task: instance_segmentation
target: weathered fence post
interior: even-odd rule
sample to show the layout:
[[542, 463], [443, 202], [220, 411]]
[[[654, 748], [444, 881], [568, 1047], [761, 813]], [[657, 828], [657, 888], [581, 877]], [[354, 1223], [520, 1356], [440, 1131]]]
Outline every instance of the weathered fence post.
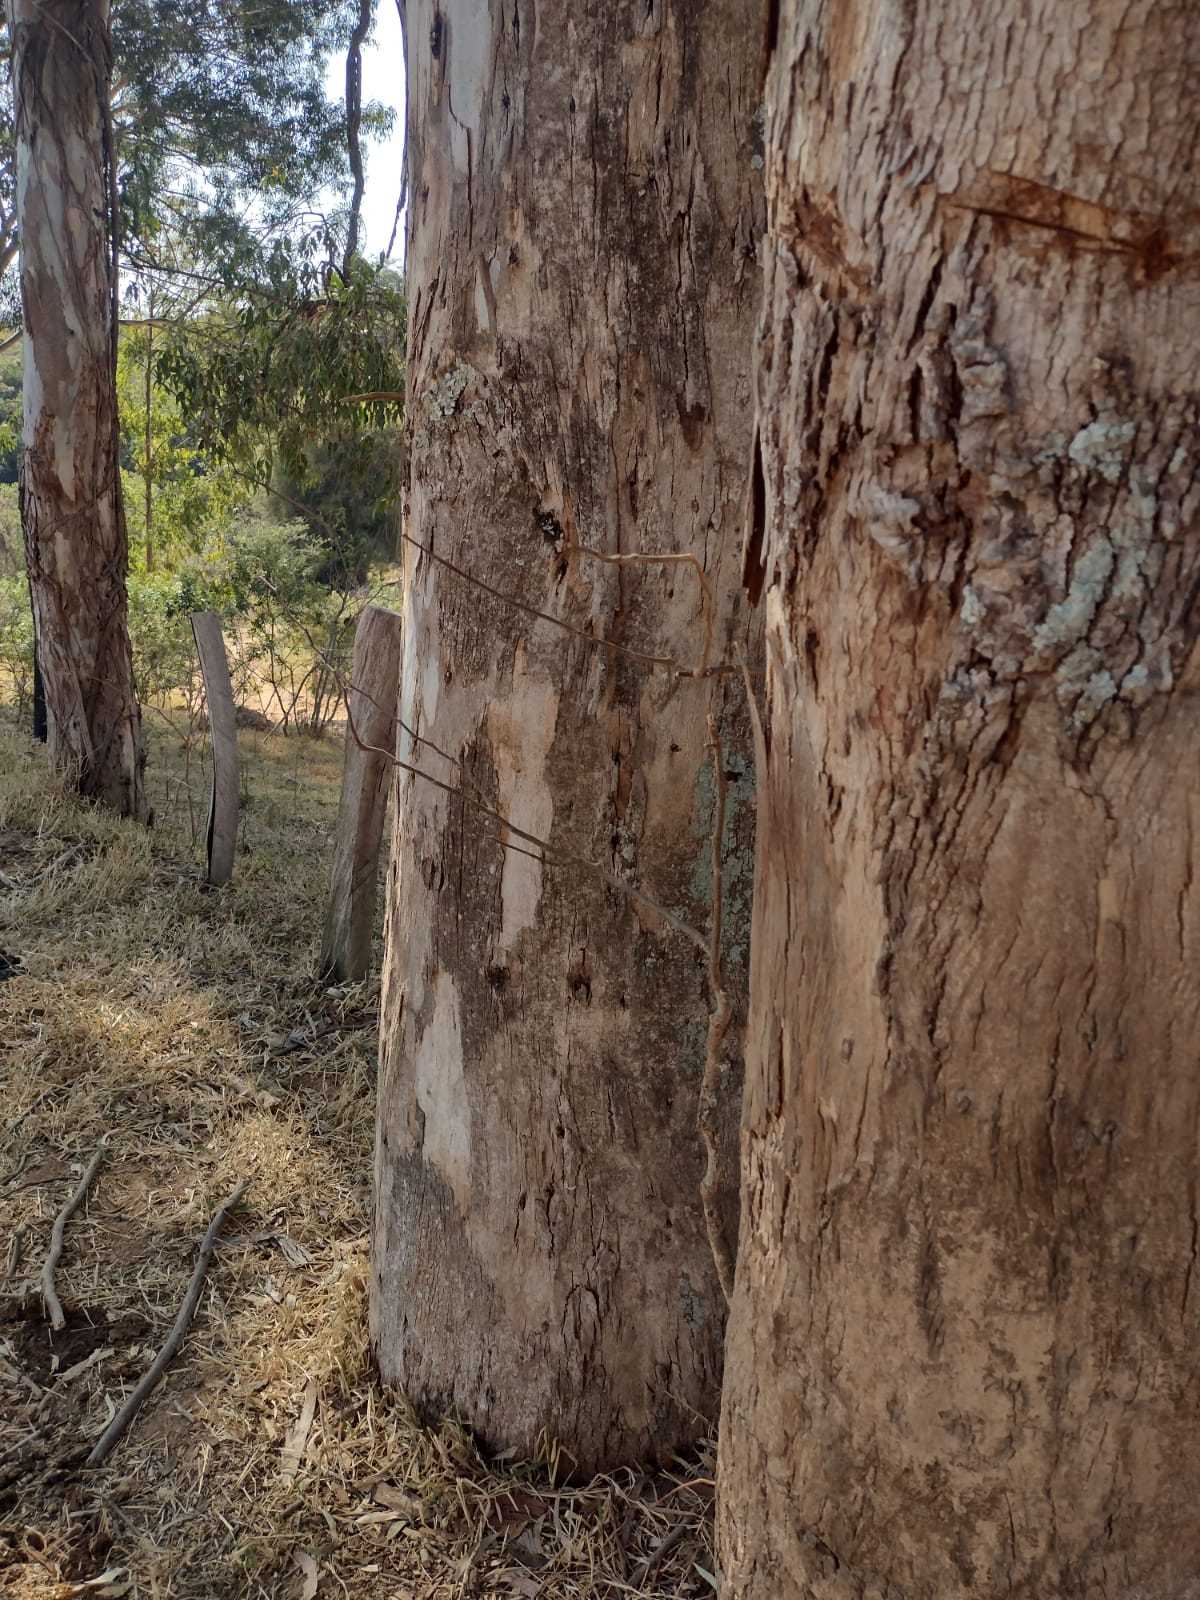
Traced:
[[213, 885], [225, 884], [232, 875], [238, 824], [239, 800], [239, 777], [235, 709], [227, 657], [219, 618], [215, 612], [193, 613], [190, 618], [200, 660], [205, 690], [212, 747], [213, 777], [207, 840], [208, 880]]
[[339, 982], [354, 981], [366, 976], [370, 963], [378, 867], [391, 766], [401, 649], [399, 614], [371, 604], [363, 609], [356, 628], [348, 699], [344, 774], [321, 961], [322, 974]]

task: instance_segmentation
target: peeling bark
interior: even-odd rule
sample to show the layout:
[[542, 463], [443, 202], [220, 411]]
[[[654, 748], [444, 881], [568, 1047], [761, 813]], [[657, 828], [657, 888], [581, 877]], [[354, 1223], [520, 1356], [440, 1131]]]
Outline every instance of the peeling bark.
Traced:
[[[759, 38], [734, 0], [576, 5], [410, 3], [410, 531], [423, 546], [578, 630], [646, 654], [698, 663], [705, 633], [696, 575], [684, 562], [611, 564], [588, 555], [695, 554], [715, 594], [715, 654], [752, 641], [738, 610], [738, 567], [751, 408], [749, 350], [760, 281], [755, 256], [761, 211], [755, 149]], [[389, 900], [378, 1146], [373, 1333], [381, 1367], [428, 1415], [453, 1409], [493, 1445], [529, 1452], [557, 1438], [580, 1469], [668, 1453], [701, 1433], [717, 1411], [724, 1313], [699, 1198], [704, 1159], [696, 1122], [709, 1008], [705, 956], [645, 903], [579, 867], [549, 867], [503, 846], [491, 821], [419, 780], [401, 776]], [[746, 720], [738, 679], [681, 677], [528, 616], [408, 548], [403, 637], [402, 758], [472, 792], [559, 854], [591, 859], [704, 931], [711, 897], [708, 836], [714, 799], [706, 748], [709, 705], [720, 716], [727, 782], [725, 965], [731, 996], [745, 995], [753, 806]], [[735, 1132], [741, 1065], [731, 1048], [724, 1068], [727, 1135]], [[732, 1238], [737, 1195], [727, 1184], [723, 1212]]]
[[133, 689], [126, 600], [127, 545], [118, 461], [113, 262], [109, 233], [108, 91], [111, 60], [108, 0], [7, 0], [12, 47], [23, 316], [23, 425], [20, 498], [52, 757], [89, 794], [126, 816], [146, 817], [140, 719]]
[[728, 1348], [721, 1459], [721, 1552], [729, 1597], [1151, 1596], [1184, 1600], [1200, 1574], [1200, 1210], [1200, 894], [1197, 889], [1197, 596], [1200, 591], [1200, 166], [1200, 11], [1166, 3], [922, 0], [903, 6], [783, 0], [768, 92], [766, 298], [757, 357], [763, 517], [746, 569], [762, 586], [769, 659], [743, 1156], [743, 1232]]

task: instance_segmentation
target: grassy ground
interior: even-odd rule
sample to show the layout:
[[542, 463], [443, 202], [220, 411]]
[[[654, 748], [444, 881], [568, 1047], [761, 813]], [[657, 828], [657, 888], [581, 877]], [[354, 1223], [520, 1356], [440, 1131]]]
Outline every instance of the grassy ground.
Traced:
[[[338, 743], [243, 734], [243, 846], [232, 885], [210, 893], [199, 870], [208, 786], [202, 744], [189, 749], [161, 717], [150, 726], [154, 831], [125, 826], [62, 796], [40, 750], [0, 722], [0, 1591], [9, 1600], [111, 1595], [177, 1600], [533, 1596], [711, 1596], [709, 1457], [654, 1478], [631, 1473], [568, 1489], [543, 1465], [487, 1464], [455, 1425], [428, 1432], [376, 1386], [368, 1356], [365, 1297], [377, 1011], [375, 984], [328, 989], [313, 978], [340, 771]], [[164, 1339], [179, 1306], [208, 1217], [243, 1176], [252, 1184], [228, 1225], [185, 1348], [106, 1466], [89, 1470], [82, 1459]], [[100, 1143], [108, 1141], [91, 1195], [69, 1223], [58, 1280], [67, 1326], [51, 1331], [37, 1284], [54, 1219]]]

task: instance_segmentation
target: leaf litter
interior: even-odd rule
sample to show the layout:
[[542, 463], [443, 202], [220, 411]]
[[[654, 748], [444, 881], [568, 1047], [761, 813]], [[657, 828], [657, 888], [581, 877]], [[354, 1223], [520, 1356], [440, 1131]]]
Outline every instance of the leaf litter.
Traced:
[[[213, 894], [202, 881], [196, 818], [205, 815], [207, 774], [164, 719], [150, 731], [157, 820], [153, 832], [131, 828], [64, 795], [38, 748], [0, 722], [0, 1108], [0, 1592], [9, 1600], [126, 1595], [132, 1600], [333, 1600], [455, 1600], [496, 1595], [568, 1600], [712, 1596], [718, 1583], [712, 1545], [713, 1445], [658, 1472], [618, 1471], [579, 1485], [566, 1482], [553, 1446], [532, 1462], [488, 1458], [454, 1421], [422, 1428], [398, 1395], [381, 1391], [370, 1360], [366, 1308], [378, 982], [327, 989], [314, 974], [342, 758], [337, 741], [242, 733], [247, 813], [233, 884]], [[209, 1216], [232, 1185], [249, 1174], [252, 1186], [225, 1228], [184, 1346], [105, 1466], [89, 1472], [83, 1460], [159, 1349], [183, 1298]], [[37, 1285], [55, 1219], [101, 1139], [108, 1138], [104, 1166], [67, 1228], [57, 1279], [65, 1326], [50, 1328]]]

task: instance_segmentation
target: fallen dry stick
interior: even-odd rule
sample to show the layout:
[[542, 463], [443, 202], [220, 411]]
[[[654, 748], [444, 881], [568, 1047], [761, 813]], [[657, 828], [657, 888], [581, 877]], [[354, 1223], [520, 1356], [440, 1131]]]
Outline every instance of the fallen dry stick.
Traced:
[[219, 1232], [227, 1214], [242, 1197], [250, 1181], [247, 1177], [241, 1181], [214, 1214], [202, 1241], [198, 1258], [183, 1301], [168, 1337], [152, 1363], [107, 1427], [87, 1457], [86, 1466], [99, 1466], [105, 1461], [127, 1429], [181, 1346], [194, 1317], [208, 1265], [215, 1250]]
[[22, 1258], [24, 1243], [29, 1230], [23, 1226], [18, 1226], [10, 1237], [6, 1254], [5, 1278], [14, 1278]]
[[315, 1416], [317, 1396], [316, 1380], [310, 1377], [307, 1383], [301, 1410], [297, 1421], [286, 1437], [282, 1453], [282, 1481], [287, 1484], [292, 1483], [298, 1474], [302, 1463], [309, 1435]]
[[65, 1317], [55, 1286], [55, 1270], [62, 1254], [66, 1224], [87, 1195], [103, 1157], [105, 1147], [103, 1141], [93, 1155], [77, 1188], [60, 1211], [53, 1225], [50, 1248], [41, 1275], [43, 1297], [54, 1331], [61, 1331], [65, 1325]]

